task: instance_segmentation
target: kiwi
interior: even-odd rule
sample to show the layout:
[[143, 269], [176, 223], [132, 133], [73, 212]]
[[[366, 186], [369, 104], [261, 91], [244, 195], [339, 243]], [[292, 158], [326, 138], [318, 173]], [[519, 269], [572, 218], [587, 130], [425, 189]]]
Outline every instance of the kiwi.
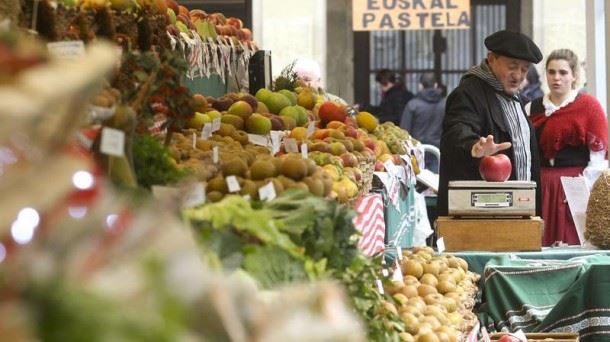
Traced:
[[254, 161], [250, 167], [250, 175], [251, 179], [256, 180], [262, 180], [268, 178], [277, 176], [277, 170], [274, 164], [269, 157], [265, 159], [259, 159]]
[[231, 175], [239, 176], [243, 178], [248, 168], [247, 162], [240, 158], [234, 157], [222, 163], [222, 172], [225, 177]]
[[217, 176], [209, 180], [206, 187], [206, 192], [209, 197], [209, 194], [215, 191], [224, 194], [228, 193], [228, 188], [225, 180], [223, 176], [217, 175]]
[[281, 174], [290, 178], [296, 181], [300, 181], [306, 176], [308, 172], [308, 168], [307, 164], [304, 159], [290, 157], [284, 159], [281, 164], [280, 171]]

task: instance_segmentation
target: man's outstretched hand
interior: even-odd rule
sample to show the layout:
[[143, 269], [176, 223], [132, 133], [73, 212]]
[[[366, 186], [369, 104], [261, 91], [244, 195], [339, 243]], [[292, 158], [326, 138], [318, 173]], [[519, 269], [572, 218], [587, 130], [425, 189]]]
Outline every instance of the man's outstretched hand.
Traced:
[[481, 157], [492, 155], [500, 151], [508, 149], [512, 146], [510, 142], [506, 142], [498, 144], [495, 144], [492, 135], [488, 135], [487, 137], [481, 137], [478, 142], [473, 145], [471, 150], [471, 154], [473, 158], [483, 158]]

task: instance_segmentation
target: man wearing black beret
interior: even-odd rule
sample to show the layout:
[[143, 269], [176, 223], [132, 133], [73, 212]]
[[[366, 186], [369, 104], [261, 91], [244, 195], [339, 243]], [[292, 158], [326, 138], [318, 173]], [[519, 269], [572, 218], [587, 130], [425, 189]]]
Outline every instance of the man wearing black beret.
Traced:
[[[539, 63], [542, 59], [542, 53], [533, 41], [521, 33], [503, 30], [493, 33], [484, 40], [488, 51], [487, 57], [479, 64], [470, 69], [462, 78], [458, 87], [454, 89], [447, 99], [440, 147], [441, 155], [438, 206], [439, 215], [448, 215], [447, 193], [449, 180], [482, 180], [477, 167], [482, 157], [504, 152], [510, 159], [513, 167], [510, 179], [539, 182], [539, 160], [536, 139], [533, 129], [526, 116], [518, 94], [519, 87], [525, 78], [531, 63]], [[540, 208], [540, 194], [538, 190], [536, 210]]]

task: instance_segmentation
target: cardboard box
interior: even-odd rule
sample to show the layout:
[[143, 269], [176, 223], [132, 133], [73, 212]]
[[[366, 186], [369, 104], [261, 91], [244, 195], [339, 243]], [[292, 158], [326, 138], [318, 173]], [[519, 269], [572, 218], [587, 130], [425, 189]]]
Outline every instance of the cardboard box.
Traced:
[[[525, 333], [526, 336], [529, 342], [579, 342], [579, 335], [576, 333]], [[497, 341], [505, 334], [501, 333], [490, 334], [491, 341]]]
[[436, 222], [436, 229], [437, 237], [443, 237], [445, 246], [447, 252], [468, 251], [488, 251], [497, 252], [520, 251], [541, 251], [543, 227], [543, 220], [539, 217], [507, 219], [467, 218], [439, 217]]

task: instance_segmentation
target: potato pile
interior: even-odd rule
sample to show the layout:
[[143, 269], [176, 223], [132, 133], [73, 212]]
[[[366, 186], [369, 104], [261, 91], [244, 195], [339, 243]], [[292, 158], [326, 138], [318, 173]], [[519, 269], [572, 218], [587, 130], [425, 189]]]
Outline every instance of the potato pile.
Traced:
[[454, 256], [445, 254], [437, 255], [431, 247], [417, 247], [402, 252], [403, 257], [400, 265], [403, 276], [402, 281], [395, 282], [392, 288], [386, 290], [391, 294], [398, 304], [397, 311], [406, 328], [406, 332], [401, 333], [402, 341], [451, 342], [462, 340], [462, 336], [468, 332], [476, 322], [476, 316], [472, 313], [479, 275], [468, 271], [468, 265], [465, 260]]

